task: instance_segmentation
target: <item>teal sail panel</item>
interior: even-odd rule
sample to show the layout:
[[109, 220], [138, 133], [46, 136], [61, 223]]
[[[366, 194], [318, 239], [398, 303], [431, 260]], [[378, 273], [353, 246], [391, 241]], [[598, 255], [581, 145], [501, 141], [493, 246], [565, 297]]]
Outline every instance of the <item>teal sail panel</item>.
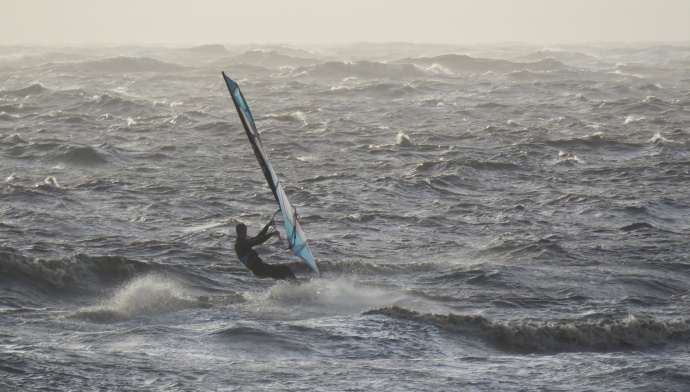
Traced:
[[291, 205], [283, 189], [282, 185], [271, 166], [262, 143], [251, 112], [237, 84], [223, 73], [222, 74], [234, 103], [239, 116], [258, 162], [271, 189], [280, 207], [290, 248], [293, 252], [311, 267], [315, 272], [319, 273], [318, 269], [310, 249], [307, 243], [306, 237], [300, 227], [295, 209]]

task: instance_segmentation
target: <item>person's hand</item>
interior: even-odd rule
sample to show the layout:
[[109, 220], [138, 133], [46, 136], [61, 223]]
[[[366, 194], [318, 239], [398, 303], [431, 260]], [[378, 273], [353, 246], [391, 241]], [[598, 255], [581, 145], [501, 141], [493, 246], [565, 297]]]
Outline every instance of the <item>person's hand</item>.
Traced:
[[279, 236], [280, 235], [279, 231], [276, 230], [271, 233], [271, 234], [275, 236]]

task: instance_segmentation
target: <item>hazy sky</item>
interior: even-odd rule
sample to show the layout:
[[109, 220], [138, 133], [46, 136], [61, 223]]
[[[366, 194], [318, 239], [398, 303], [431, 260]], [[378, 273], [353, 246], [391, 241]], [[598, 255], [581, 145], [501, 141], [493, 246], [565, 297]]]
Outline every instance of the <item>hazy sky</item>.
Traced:
[[388, 42], [394, 41], [465, 44], [509, 42], [522, 42], [538, 44], [612, 42], [690, 42], [690, 0], [362, 0], [200, 0], [194, 1], [172, 0], [161, 1], [139, 0], [0, 0], [0, 45], [27, 44], [172, 44], [315, 43]]

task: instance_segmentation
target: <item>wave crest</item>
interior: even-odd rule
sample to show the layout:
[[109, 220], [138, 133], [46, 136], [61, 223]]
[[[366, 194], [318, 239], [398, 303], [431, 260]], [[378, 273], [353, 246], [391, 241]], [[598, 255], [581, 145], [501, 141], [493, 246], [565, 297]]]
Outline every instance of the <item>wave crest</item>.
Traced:
[[504, 350], [529, 353], [538, 352], [609, 351], [632, 349], [639, 349], [667, 344], [671, 341], [690, 342], [690, 319], [661, 320], [652, 318], [640, 319], [630, 316], [622, 320], [608, 318], [586, 321], [556, 321], [542, 322], [523, 320], [512, 320], [503, 322], [491, 321], [480, 315], [467, 315], [422, 313], [396, 306], [364, 311], [363, 315], [380, 315], [404, 321], [413, 321], [436, 326], [450, 332], [480, 338]]
[[58, 155], [58, 159], [64, 162], [77, 165], [84, 165], [84, 166], [104, 164], [108, 162], [105, 156], [102, 154], [95, 148], [91, 146], [67, 146], [65, 147], [61, 147]]
[[227, 55], [230, 53], [224, 45], [220, 44], [208, 44], [204, 45], [193, 46], [184, 50], [187, 52], [197, 55], [218, 56]]
[[548, 58], [530, 62], [515, 62], [506, 60], [486, 58], [476, 58], [465, 55], [455, 54], [448, 54], [444, 55], [432, 57], [409, 58], [398, 60], [397, 63], [409, 63], [424, 67], [439, 66], [452, 72], [472, 72], [476, 73], [493, 72], [505, 73], [524, 70], [537, 71], [553, 71], [565, 69], [568, 67], [559, 61], [552, 58]]
[[39, 95], [51, 90], [46, 89], [46, 88], [39, 84], [34, 84], [20, 89], [14, 90], [6, 90], [0, 91], [0, 97], [7, 96], [11, 96], [15, 97], [24, 98], [31, 95]]
[[413, 64], [395, 64], [367, 61], [362, 60], [353, 62], [341, 62], [331, 61], [311, 67], [300, 67], [295, 70], [296, 73], [305, 72], [312, 76], [332, 76], [340, 78], [350, 77], [369, 78], [406, 78], [421, 77], [426, 74], [422, 69]]
[[42, 258], [32, 259], [11, 252], [0, 252], [0, 271], [5, 275], [23, 277], [33, 283], [40, 284], [47, 283], [56, 288], [97, 286], [103, 282], [122, 281], [140, 273], [146, 272], [152, 269], [149, 264], [120, 256], [90, 256], [79, 252], [69, 259], [46, 259]]
[[291, 56], [274, 51], [256, 50], [250, 50], [236, 56], [232, 59], [231, 63], [236, 64], [246, 64], [272, 68], [287, 67], [295, 67], [315, 65], [323, 61], [313, 58], [307, 58]]

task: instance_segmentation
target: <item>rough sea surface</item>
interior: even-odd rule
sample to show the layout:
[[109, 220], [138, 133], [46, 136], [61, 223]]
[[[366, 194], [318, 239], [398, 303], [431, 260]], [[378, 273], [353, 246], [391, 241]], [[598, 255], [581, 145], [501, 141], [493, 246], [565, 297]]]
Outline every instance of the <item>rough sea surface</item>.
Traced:
[[[0, 47], [0, 390], [680, 390], [690, 389], [690, 200], [690, 46], [580, 46], [576, 47], [387, 45], [360, 45], [327, 47], [255, 46], [145, 47]], [[299, 285], [254, 278], [237, 260], [232, 249], [235, 223], [246, 222], [253, 235], [278, 208], [254, 157], [220, 72], [238, 81], [254, 115], [272, 163], [298, 212], [323, 276], [317, 277], [276, 239], [256, 249], [268, 263], [287, 263], [302, 280]]]

